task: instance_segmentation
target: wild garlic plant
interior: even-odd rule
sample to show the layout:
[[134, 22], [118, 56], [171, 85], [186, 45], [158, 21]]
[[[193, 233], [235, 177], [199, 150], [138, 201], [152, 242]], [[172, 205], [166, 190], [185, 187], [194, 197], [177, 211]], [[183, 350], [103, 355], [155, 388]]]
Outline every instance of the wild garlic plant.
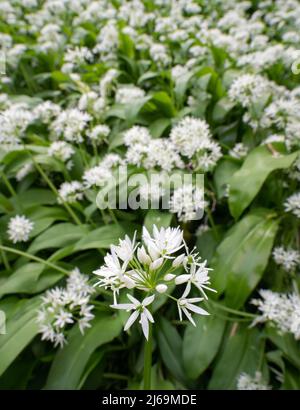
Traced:
[[[155, 322], [153, 315], [155, 311], [155, 302], [162, 293], [176, 304], [180, 321], [185, 317], [196, 327], [192, 314], [209, 315], [207, 311], [198, 305], [201, 301], [208, 300], [207, 291], [216, 291], [210, 287], [209, 269], [206, 261], [202, 261], [198, 254], [194, 249], [190, 252], [183, 237], [183, 231], [179, 228], [159, 228], [154, 224], [151, 234], [144, 226], [141, 243], [136, 240], [136, 234], [131, 238], [120, 239], [118, 245], [111, 245], [110, 250], [104, 258], [105, 264], [93, 272], [99, 279], [96, 285], [112, 291], [113, 300], [112, 309], [128, 311], [130, 315], [124, 327], [124, 331], [128, 331], [137, 320], [140, 325], [149, 347], [145, 349], [144, 388], [150, 388], [151, 357], [152, 347], [152, 326]], [[127, 303], [119, 303], [121, 289], [126, 290]], [[177, 297], [170, 295], [175, 288], [179, 288], [181, 296]], [[193, 287], [196, 291], [196, 298], [194, 294]]]

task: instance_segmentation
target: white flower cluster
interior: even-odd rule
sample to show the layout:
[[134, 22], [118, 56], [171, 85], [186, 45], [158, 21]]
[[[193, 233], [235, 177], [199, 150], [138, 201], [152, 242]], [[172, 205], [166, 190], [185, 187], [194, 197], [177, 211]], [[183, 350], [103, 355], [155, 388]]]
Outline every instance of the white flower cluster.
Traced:
[[298, 192], [288, 197], [284, 203], [284, 207], [286, 212], [290, 212], [294, 214], [297, 218], [300, 218], [300, 193]]
[[245, 74], [238, 77], [232, 84], [229, 90], [228, 94], [230, 99], [234, 102], [238, 103], [244, 107], [249, 107], [254, 104], [260, 102], [261, 99], [267, 97], [270, 90], [270, 86], [268, 80], [259, 75], [249, 74]]
[[[124, 240], [119, 240], [119, 246], [112, 245], [104, 259], [105, 264], [93, 273], [99, 277], [97, 285], [113, 290], [114, 300], [113, 308], [132, 311], [124, 329], [128, 330], [138, 318], [145, 336], [148, 340], [149, 330], [149, 321], [153, 322], [151, 311], [151, 305], [159, 293], [163, 293], [176, 302], [181, 321], [183, 314], [195, 325], [191, 312], [203, 315], [208, 315], [206, 311], [195, 304], [207, 298], [205, 290], [214, 291], [209, 286], [209, 277], [208, 273], [210, 269], [206, 267], [206, 261], [200, 263], [200, 257], [194, 251], [190, 253], [183, 239], [183, 232], [178, 228], [157, 228], [154, 224], [152, 236], [145, 227], [143, 228], [142, 243], [136, 243], [135, 234], [132, 241], [127, 235]], [[125, 288], [131, 290], [135, 289], [145, 293], [146, 297], [139, 301], [128, 292], [127, 296], [131, 303], [118, 304], [117, 300], [120, 290]], [[181, 297], [177, 299], [167, 293], [171, 284], [179, 285], [186, 284], [185, 289]], [[203, 297], [188, 297], [193, 285], [200, 291]], [[178, 274], [180, 270], [185, 272]]]
[[66, 336], [68, 327], [78, 323], [80, 331], [83, 334], [86, 328], [91, 326], [90, 321], [95, 317], [91, 312], [94, 306], [90, 304], [90, 297], [94, 291], [93, 287], [89, 285], [87, 276], [80, 273], [79, 269], [75, 268], [69, 275], [65, 288], [55, 288], [47, 291], [42, 297], [42, 303], [37, 315], [37, 321], [39, 325], [39, 331], [42, 335], [42, 340], [47, 340], [52, 342], [55, 346], [63, 347], [67, 342]]
[[84, 188], [82, 184], [78, 181], [73, 181], [69, 182], [66, 182], [62, 183], [58, 191], [59, 195], [58, 199], [58, 203], [64, 203], [62, 202], [70, 203], [74, 203], [83, 199], [83, 190]]
[[213, 169], [222, 155], [220, 145], [212, 140], [208, 124], [203, 120], [190, 117], [185, 117], [174, 127], [172, 129], [170, 135], [170, 139], [179, 153], [183, 156], [191, 159], [195, 169], [205, 171], [209, 171]]
[[0, 131], [0, 140], [1, 148], [8, 150], [14, 149], [20, 144], [25, 132], [27, 128], [36, 118], [33, 112], [29, 110], [26, 104], [17, 103], [11, 105], [5, 110], [1, 112]]
[[179, 221], [185, 222], [197, 219], [200, 219], [204, 211], [204, 209], [207, 204], [204, 198], [204, 193], [203, 189], [196, 187], [191, 184], [184, 184], [183, 186], [178, 188], [174, 190], [173, 194], [170, 200], [170, 212], [177, 214]]
[[15, 215], [17, 216], [11, 218], [9, 222], [8, 227], [7, 233], [9, 238], [13, 243], [24, 242], [28, 241], [29, 237], [30, 234], [34, 227], [34, 223], [27, 218], [23, 215]]
[[243, 373], [239, 375], [237, 383], [237, 389], [240, 390], [269, 390], [272, 388], [271, 387], [267, 385], [263, 379], [261, 372], [256, 372], [254, 377], [253, 377], [246, 373]]
[[292, 249], [284, 249], [284, 247], [280, 246], [279, 247], [275, 247], [273, 251], [273, 257], [275, 262], [285, 270], [288, 272], [290, 272], [294, 271], [299, 264], [300, 262], [300, 252], [296, 250]]
[[162, 138], [158, 139], [152, 139], [151, 135], [147, 128], [139, 126], [134, 126], [124, 133], [124, 142], [127, 146], [126, 159], [128, 163], [143, 167], [147, 169], [155, 169], [156, 167], [161, 170], [170, 171], [175, 168], [182, 168], [184, 164], [172, 143], [167, 139]]
[[112, 168], [117, 165], [122, 164], [122, 158], [117, 154], [107, 154], [102, 160], [99, 164], [85, 171], [82, 178], [83, 180], [83, 184], [85, 188], [90, 188], [94, 186], [101, 187], [107, 182], [109, 181], [112, 176]]
[[83, 142], [83, 134], [86, 127], [91, 118], [89, 114], [83, 112], [76, 108], [72, 108], [61, 112], [51, 124], [50, 129], [55, 138], [63, 137], [67, 141], [72, 142], [79, 143]]
[[143, 89], [133, 86], [123, 86], [118, 88], [116, 92], [115, 99], [116, 103], [123, 104], [129, 104], [133, 102], [137, 99], [143, 98], [145, 96], [145, 92]]
[[48, 154], [51, 158], [52, 156], [63, 162], [67, 161], [72, 157], [75, 152], [72, 146], [64, 141], [53, 141], [48, 150]]
[[230, 150], [229, 151], [229, 155], [234, 158], [237, 159], [242, 159], [246, 157], [249, 151], [249, 148], [242, 143], [238, 143]]
[[276, 326], [277, 329], [282, 333], [288, 332], [293, 334], [296, 339], [300, 339], [300, 298], [298, 294], [286, 294], [273, 292], [269, 290], [261, 290], [260, 292], [261, 299], [255, 299], [251, 302], [257, 306], [261, 314], [258, 318], [254, 320], [253, 325], [260, 323], [268, 322]]
[[128, 148], [126, 154], [127, 162], [135, 165], [142, 166], [147, 169], [151, 169], [158, 167], [163, 170], [170, 171], [175, 168], [182, 168], [185, 166], [184, 159], [192, 160], [193, 167], [197, 170], [201, 170], [205, 172], [212, 170], [222, 155], [220, 145], [212, 140], [208, 125], [205, 121], [190, 117], [184, 117], [171, 131], [170, 138], [166, 138], [152, 139], [151, 135], [147, 128], [139, 126], [135, 126], [128, 130], [124, 134], [124, 142]]

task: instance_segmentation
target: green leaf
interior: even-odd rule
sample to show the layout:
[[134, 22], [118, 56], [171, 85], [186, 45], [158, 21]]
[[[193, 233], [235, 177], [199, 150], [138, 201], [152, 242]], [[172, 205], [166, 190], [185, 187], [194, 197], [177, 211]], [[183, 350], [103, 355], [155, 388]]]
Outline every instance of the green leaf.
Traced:
[[113, 316], [105, 317], [97, 317], [93, 320], [91, 328], [87, 329], [84, 335], [81, 334], [77, 326], [72, 329], [69, 336], [68, 343], [64, 348], [58, 351], [55, 357], [50, 370], [45, 389], [76, 389], [80, 382], [90, 357], [95, 350], [100, 346], [111, 341], [118, 336], [122, 329], [122, 324], [120, 316]]
[[232, 101], [230, 101], [228, 97], [223, 97], [215, 104], [212, 115], [213, 121], [219, 122], [223, 121], [226, 116], [231, 110], [235, 105]]
[[230, 186], [229, 206], [231, 214], [234, 218], [238, 218], [252, 201], [259, 191], [269, 174], [276, 169], [284, 169], [289, 168], [296, 159], [298, 155], [298, 152], [288, 155], [273, 156], [266, 146], [259, 146], [252, 151], [247, 157], [241, 168], [233, 175], [229, 182]]
[[23, 204], [22, 205], [23, 209], [26, 209], [37, 205], [52, 204], [56, 203], [57, 199], [55, 195], [50, 190], [44, 189], [30, 189], [26, 191], [18, 194], [17, 198], [12, 198], [11, 200], [16, 206], [19, 203]]
[[237, 328], [237, 324], [235, 322], [229, 330], [224, 347], [218, 358], [209, 383], [208, 388], [214, 390], [220, 389], [222, 390], [235, 389], [239, 375], [244, 372], [254, 376], [259, 366], [259, 361], [264, 349], [264, 342], [257, 329], [251, 329], [244, 327]]
[[34, 253], [43, 249], [54, 248], [60, 248], [58, 247], [69, 245], [75, 242], [84, 236], [88, 233], [88, 226], [84, 225], [77, 226], [70, 223], [61, 223], [53, 226], [39, 236], [35, 238], [28, 250], [29, 253]]
[[216, 226], [215, 225], [215, 230], [211, 229], [208, 230], [199, 235], [196, 242], [196, 247], [199, 254], [203, 260], [207, 260], [209, 264], [215, 253], [215, 251], [221, 240], [223, 234], [222, 229], [224, 228], [220, 225]]
[[19, 268], [10, 276], [1, 283], [0, 294], [0, 298], [7, 294], [18, 293], [36, 293], [41, 291], [54, 284], [63, 277], [63, 274], [50, 270], [44, 272], [45, 265], [40, 263], [29, 263], [24, 265]]
[[152, 96], [151, 101], [157, 108], [159, 112], [169, 118], [174, 117], [176, 114], [176, 110], [171, 99], [167, 93], [163, 91], [155, 92]]
[[205, 371], [212, 361], [217, 353], [221, 342], [226, 322], [213, 315], [207, 316], [195, 316], [194, 319], [196, 324], [196, 328], [190, 323], [186, 328], [183, 341], [183, 363], [187, 376], [192, 379], [196, 379]]
[[102, 249], [109, 248], [111, 244], [116, 244], [120, 238], [124, 237], [126, 233], [122, 226], [114, 224], [116, 225], [109, 225], [98, 228], [87, 234], [83, 238], [79, 240], [75, 246], [74, 251], [89, 249]]
[[172, 214], [160, 211], [161, 210], [150, 209], [147, 213], [144, 221], [144, 225], [150, 233], [151, 232], [152, 232], [153, 225], [155, 225], [159, 228], [164, 227], [166, 228], [170, 226], [173, 216]]
[[270, 219], [270, 211], [266, 210], [261, 210], [247, 215], [240, 221], [231, 228], [217, 249], [211, 264], [214, 270], [211, 275], [212, 279], [212, 285], [218, 292], [219, 297], [225, 290], [225, 301], [226, 305], [234, 308], [239, 308], [244, 303], [258, 283], [262, 276], [266, 267], [278, 227], [278, 220]]
[[186, 379], [185, 374], [183, 367], [182, 350], [182, 340], [180, 336], [175, 327], [172, 326], [170, 322], [163, 318], [160, 318], [157, 328], [158, 328], [157, 334], [158, 340], [158, 344], [162, 359], [164, 363], [174, 377], [178, 380], [183, 381]]
[[214, 180], [214, 184], [216, 188], [217, 194], [218, 199], [224, 197], [226, 193], [227, 187], [232, 176], [240, 167], [238, 163], [231, 160], [230, 160], [224, 159], [226, 160], [221, 160], [218, 164], [215, 170], [213, 178]]
[[[6, 325], [6, 334], [0, 336], [0, 376], [38, 333], [38, 327], [36, 319], [36, 311], [41, 302], [40, 296], [29, 300], [21, 300], [18, 304], [18, 308], [13, 315], [8, 318]], [[1, 307], [6, 313], [5, 307]]]
[[266, 332], [268, 337], [282, 352], [285, 358], [289, 360], [289, 362], [295, 366], [300, 370], [300, 351], [299, 342], [295, 340], [294, 336], [291, 334], [285, 333], [287, 334], [279, 334], [276, 328], [270, 326], [266, 326]]
[[168, 126], [170, 126], [171, 122], [169, 118], [160, 118], [155, 121], [151, 123], [149, 128], [151, 135], [155, 138], [160, 138], [161, 136]]
[[180, 105], [182, 105], [186, 91], [189, 85], [189, 83], [191, 79], [195, 74], [195, 73], [196, 72], [192, 71], [180, 76], [176, 81], [174, 89], [174, 94], [175, 92], [176, 99]]

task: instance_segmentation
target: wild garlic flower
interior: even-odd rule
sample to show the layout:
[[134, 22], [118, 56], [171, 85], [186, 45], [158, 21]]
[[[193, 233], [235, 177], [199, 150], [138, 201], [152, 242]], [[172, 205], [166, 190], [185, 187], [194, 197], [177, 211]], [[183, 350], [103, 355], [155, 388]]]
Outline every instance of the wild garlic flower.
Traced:
[[15, 217], [11, 218], [8, 225], [8, 229], [7, 233], [9, 238], [13, 243], [24, 242], [28, 241], [29, 237], [30, 234], [34, 227], [34, 223], [27, 218], [23, 215], [16, 215]]
[[290, 212], [294, 214], [296, 217], [300, 218], [300, 192], [298, 192], [288, 197], [284, 203], [284, 207], [286, 212]]
[[141, 324], [142, 330], [145, 337], [148, 341], [149, 333], [149, 321], [154, 323], [153, 317], [149, 311], [146, 306], [150, 305], [154, 300], [155, 296], [154, 295], [147, 297], [141, 302], [140, 302], [130, 294], [127, 294], [127, 298], [133, 303], [121, 304], [117, 304], [111, 305], [112, 308], [124, 310], [129, 311], [133, 311], [126, 323], [124, 327], [124, 331], [127, 331], [140, 316], [139, 324]]
[[48, 150], [48, 154], [51, 158], [52, 156], [63, 162], [67, 161], [72, 157], [75, 152], [72, 146], [64, 141], [54, 141], [50, 146]]
[[170, 171], [175, 168], [183, 168], [184, 164], [173, 143], [169, 140], [164, 138], [152, 139], [150, 133], [147, 128], [139, 126], [135, 126], [124, 132], [124, 142], [128, 148], [126, 154], [126, 161], [131, 164], [144, 167], [146, 170], [158, 168], [161, 170]]
[[59, 195], [58, 199], [58, 203], [64, 203], [62, 202], [71, 203], [75, 203], [83, 199], [83, 192], [84, 188], [82, 184], [78, 181], [73, 181], [69, 182], [66, 182], [62, 183], [58, 191]]
[[248, 74], [244, 74], [237, 78], [232, 84], [230, 88], [228, 93], [229, 97], [232, 101], [240, 104], [244, 107], [249, 107], [253, 104], [258, 102], [264, 97], [266, 97], [270, 88], [268, 81], [260, 75]]
[[98, 124], [100, 125], [97, 125], [89, 131], [87, 133], [92, 143], [102, 143], [108, 136], [110, 132], [110, 128], [107, 125], [103, 124]]
[[[207, 298], [204, 290], [214, 290], [207, 286], [209, 282], [208, 269], [205, 262], [200, 262], [200, 257], [195, 253], [189, 253], [183, 238], [183, 232], [178, 228], [157, 228], [154, 224], [152, 235], [144, 226], [143, 230], [142, 241], [137, 243], [135, 236], [131, 239], [127, 236], [116, 245], [112, 245], [104, 260], [105, 264], [93, 272], [99, 279], [95, 286], [105, 287], [112, 290], [114, 301], [112, 307], [133, 312], [125, 326], [126, 331], [139, 316], [145, 338], [148, 338], [148, 321], [152, 322], [151, 305], [154, 300], [159, 294], [164, 293], [173, 300], [177, 302], [180, 320], [182, 320], [182, 312], [195, 325], [190, 312], [204, 315], [209, 314], [203, 309], [194, 304], [200, 302], [204, 299], [188, 297], [193, 285]], [[121, 289], [135, 289], [146, 294], [142, 302], [128, 294], [131, 304], [118, 304], [117, 297]], [[177, 299], [168, 295], [169, 285], [181, 286], [184, 282], [185, 288], [181, 298]], [[187, 274], [179, 276], [178, 271], [184, 269]]]
[[40, 308], [37, 313], [37, 321], [39, 325], [39, 331], [42, 335], [42, 340], [47, 340], [52, 342], [55, 346], [63, 347], [67, 342], [67, 329], [77, 323], [82, 334], [84, 333], [85, 329], [91, 326], [90, 321], [95, 317], [91, 312], [94, 306], [90, 304], [90, 297], [94, 291], [93, 287], [89, 285], [87, 276], [82, 274], [76, 267], [71, 273], [67, 280], [66, 288], [55, 288], [47, 291], [42, 297], [42, 303]]
[[295, 339], [300, 340], [300, 298], [298, 294], [286, 294], [273, 292], [269, 290], [261, 290], [260, 292], [261, 299], [253, 299], [252, 304], [256, 305], [261, 313], [259, 317], [254, 320], [253, 325], [261, 323], [268, 322], [276, 327], [280, 333], [284, 333], [288, 332], [294, 335]]
[[254, 377], [253, 377], [246, 373], [241, 373], [238, 378], [237, 383], [237, 390], [269, 390], [272, 388], [271, 387], [267, 385], [263, 379], [262, 375], [260, 372], [256, 372]]
[[170, 138], [172, 142], [181, 154], [182, 155], [191, 158], [198, 150], [202, 148], [204, 142], [210, 139], [210, 133], [208, 124], [203, 120], [195, 118], [189, 117], [185, 117], [176, 125], [172, 129], [170, 134]]
[[61, 108], [59, 105], [55, 104], [50, 101], [44, 101], [44, 102], [40, 104], [35, 107], [34, 112], [35, 116], [43, 123], [46, 124], [50, 124], [51, 121], [60, 114], [61, 110]]
[[272, 254], [273, 256], [274, 261], [285, 270], [288, 272], [294, 271], [296, 268], [300, 263], [300, 255], [299, 251], [292, 249], [283, 249], [285, 248], [281, 246], [279, 247], [275, 247]]
[[218, 161], [222, 156], [221, 149], [218, 143], [212, 140], [208, 124], [203, 120], [197, 118], [185, 117], [174, 127], [172, 129], [170, 135], [170, 139], [179, 154], [192, 160], [191, 163], [195, 169], [207, 172], [213, 169]]
[[83, 179], [84, 185], [86, 188], [90, 188], [94, 186], [100, 187], [104, 186], [104, 184], [108, 182], [112, 175], [111, 171], [104, 166], [100, 165], [91, 168], [85, 171], [83, 175]]
[[116, 93], [115, 98], [116, 103], [121, 104], [128, 104], [133, 103], [137, 99], [143, 98], [145, 95], [145, 91], [142, 89], [138, 87], [134, 86], [122, 86], [117, 89]]
[[191, 184], [184, 184], [183, 186], [175, 189], [169, 203], [171, 213], [176, 213], [179, 221], [187, 222], [192, 220], [199, 219], [203, 216], [205, 205], [206, 207], [207, 203], [204, 199], [204, 193], [203, 189], [196, 187]]
[[234, 158], [237, 159], [242, 159], [246, 157], [249, 151], [249, 148], [242, 143], [236, 143], [233, 148], [229, 151], [229, 155]]
[[79, 143], [83, 142], [83, 133], [84, 133], [88, 123], [91, 119], [90, 115], [76, 108], [72, 108], [61, 112], [57, 117], [51, 124], [50, 129], [55, 138], [61, 137], [67, 141]]

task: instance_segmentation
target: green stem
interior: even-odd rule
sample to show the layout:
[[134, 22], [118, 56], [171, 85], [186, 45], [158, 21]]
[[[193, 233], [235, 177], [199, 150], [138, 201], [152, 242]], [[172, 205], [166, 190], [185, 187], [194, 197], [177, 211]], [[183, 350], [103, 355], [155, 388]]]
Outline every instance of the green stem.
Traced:
[[49, 186], [50, 188], [57, 197], [60, 198], [61, 202], [74, 221], [77, 225], [81, 225], [81, 222], [75, 213], [72, 209], [63, 199], [60, 195], [56, 188], [48, 177], [47, 175], [42, 168], [35, 160], [33, 156], [29, 153], [36, 168]]
[[0, 252], [2, 260], [6, 270], [9, 271], [11, 270], [11, 268], [8, 260], [6, 256], [6, 254], [3, 249], [0, 249]]
[[14, 189], [10, 183], [8, 179], [4, 173], [5, 172], [1, 172], [1, 175], [5, 184], [8, 189], [10, 193], [13, 197], [16, 196], [16, 193]]
[[148, 341], [145, 341], [144, 362], [144, 390], [150, 390], [151, 388], [151, 378], [152, 358], [152, 324], [153, 323], [149, 322], [149, 334]]
[[6, 246], [0, 245], [0, 250], [5, 251], [19, 255], [43, 264], [56, 270], [69, 276], [70, 272], [48, 261], [42, 259], [34, 255], [12, 248]]
[[208, 305], [211, 304], [217, 308], [227, 312], [230, 313], [240, 316], [244, 317], [253, 318], [253, 319], [257, 317], [257, 315], [255, 314], [250, 313], [229, 308], [220, 304], [215, 302], [210, 301], [205, 303]]

